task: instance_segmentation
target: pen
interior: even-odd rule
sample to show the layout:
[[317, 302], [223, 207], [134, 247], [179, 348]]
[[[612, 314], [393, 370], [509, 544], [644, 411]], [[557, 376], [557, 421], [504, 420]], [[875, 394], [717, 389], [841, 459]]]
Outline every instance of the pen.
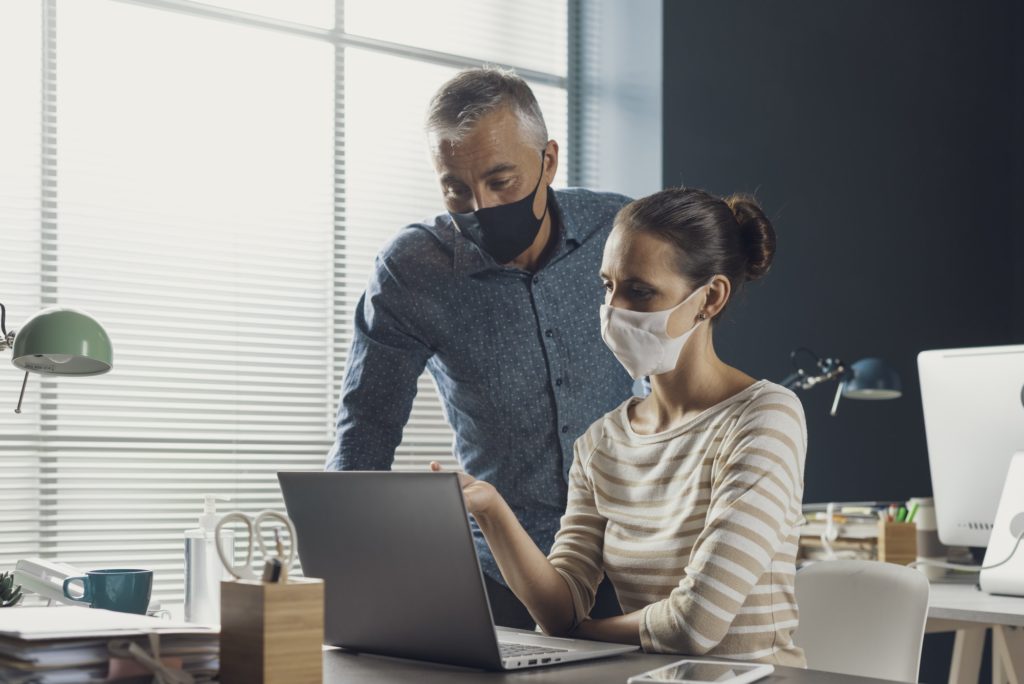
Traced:
[[283, 558], [285, 557], [283, 544], [281, 540], [280, 529], [275, 527], [274, 532], [276, 551], [279, 558]]
[[912, 523], [913, 521], [919, 506], [919, 502], [914, 502], [910, 509], [905, 522]]
[[276, 551], [279, 559], [283, 559], [279, 562], [279, 569], [273, 581], [278, 582], [284, 582], [287, 580], [288, 572], [288, 567], [284, 561], [285, 555], [284, 546], [281, 539], [280, 529], [275, 527], [274, 531]]
[[891, 504], [888, 508], [888, 522], [894, 522], [897, 514], [897, 508], [896, 504]]
[[896, 517], [894, 522], [904, 523], [907, 513], [906, 507], [900, 506]]

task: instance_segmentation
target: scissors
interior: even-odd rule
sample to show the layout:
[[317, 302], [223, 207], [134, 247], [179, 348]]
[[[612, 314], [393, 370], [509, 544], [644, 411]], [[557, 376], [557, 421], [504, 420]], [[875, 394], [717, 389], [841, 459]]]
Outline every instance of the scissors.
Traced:
[[[265, 509], [253, 517], [240, 511], [233, 511], [224, 515], [217, 524], [215, 531], [215, 537], [218, 554], [226, 570], [236, 579], [253, 580], [261, 579], [252, 570], [254, 546], [258, 545], [266, 564], [276, 563], [280, 568], [280, 576], [276, 576], [272, 581], [283, 581], [294, 559], [296, 534], [293, 523], [284, 513]], [[224, 526], [233, 522], [240, 522], [248, 529], [248, 541], [247, 552], [244, 562], [238, 566], [233, 563], [233, 555], [230, 559], [225, 553], [222, 544], [221, 531]], [[268, 549], [261, 532], [264, 524], [270, 520], [275, 520], [283, 524], [289, 535], [287, 555], [285, 551], [275, 527], [276, 552], [272, 552]]]

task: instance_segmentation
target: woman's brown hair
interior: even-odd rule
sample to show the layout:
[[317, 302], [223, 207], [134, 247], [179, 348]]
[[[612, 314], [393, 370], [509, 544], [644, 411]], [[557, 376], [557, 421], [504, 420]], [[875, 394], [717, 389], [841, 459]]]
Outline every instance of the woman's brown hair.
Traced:
[[756, 200], [750, 195], [735, 194], [721, 198], [699, 189], [683, 188], [670, 188], [634, 201], [622, 208], [615, 221], [626, 230], [647, 232], [660, 238], [675, 249], [677, 269], [694, 286], [703, 285], [717, 274], [729, 279], [733, 294], [739, 291], [743, 283], [763, 277], [771, 267], [776, 248], [776, 235], [773, 227]]

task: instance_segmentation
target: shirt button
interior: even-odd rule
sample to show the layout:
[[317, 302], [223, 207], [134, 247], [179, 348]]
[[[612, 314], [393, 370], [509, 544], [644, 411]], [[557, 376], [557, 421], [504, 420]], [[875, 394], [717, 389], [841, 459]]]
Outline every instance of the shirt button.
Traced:
[[539, 284], [539, 283], [541, 279], [539, 275], [535, 275], [537, 276], [534, 276], [532, 281], [534, 285]]
[[562, 433], [565, 434], [569, 431], [569, 427], [567, 426], [563, 426], [561, 430]]
[[555, 382], [556, 386], [560, 386], [559, 387], [563, 384], [563, 381], [561, 377], [557, 378], [556, 378]]
[[552, 329], [547, 329], [545, 332], [545, 336], [549, 338], [553, 337], [554, 333]]

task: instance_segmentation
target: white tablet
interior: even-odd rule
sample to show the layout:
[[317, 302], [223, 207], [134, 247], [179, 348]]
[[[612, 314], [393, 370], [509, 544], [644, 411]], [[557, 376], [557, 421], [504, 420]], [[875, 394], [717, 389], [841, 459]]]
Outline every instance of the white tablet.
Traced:
[[731, 684], [743, 684], [763, 678], [774, 672], [774, 666], [767, 664], [752, 664], [691, 660], [682, 660], [629, 678], [627, 684], [669, 683], [686, 684], [726, 683]]

